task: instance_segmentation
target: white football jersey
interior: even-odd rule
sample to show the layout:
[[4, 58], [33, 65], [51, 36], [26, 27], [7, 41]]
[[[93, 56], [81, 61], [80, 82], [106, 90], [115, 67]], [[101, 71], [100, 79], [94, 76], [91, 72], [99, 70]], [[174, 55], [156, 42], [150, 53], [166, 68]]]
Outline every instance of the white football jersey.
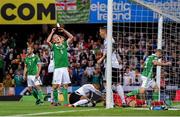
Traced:
[[92, 84], [86, 84], [82, 86], [77, 90], [75, 92], [83, 96], [87, 96], [90, 92], [93, 92], [97, 94], [98, 95], [102, 96], [101, 92], [96, 89]]

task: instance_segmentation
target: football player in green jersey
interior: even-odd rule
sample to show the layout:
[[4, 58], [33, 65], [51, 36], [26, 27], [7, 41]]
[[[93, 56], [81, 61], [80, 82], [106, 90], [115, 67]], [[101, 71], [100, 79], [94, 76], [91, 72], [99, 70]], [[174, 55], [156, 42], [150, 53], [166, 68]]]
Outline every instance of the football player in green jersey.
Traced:
[[34, 50], [32, 46], [29, 46], [27, 49], [27, 57], [25, 58], [24, 71], [23, 77], [26, 81], [27, 79], [27, 83], [29, 91], [31, 92], [36, 99], [36, 103], [37, 105], [42, 104], [43, 104], [43, 93], [41, 89], [42, 81], [41, 83], [40, 76], [41, 67], [40, 58], [32, 52], [34, 51]]
[[[68, 38], [67, 40], [64, 40], [64, 37], [60, 35], [56, 34], [55, 35], [56, 28], [53, 28], [47, 39], [47, 42], [52, 49], [54, 54], [53, 53], [54, 61], [54, 66], [53, 81], [52, 80], [53, 87], [52, 85], [53, 91], [53, 101], [54, 106], [57, 106], [59, 102], [58, 99], [58, 90], [57, 90], [62, 84], [63, 86], [62, 92], [63, 94], [64, 100], [63, 104], [66, 105], [68, 105], [68, 90], [67, 92], [68, 84], [70, 84], [71, 83], [68, 70], [69, 63], [68, 58], [68, 54], [67, 50], [68, 46], [73, 40], [73, 35], [71, 34], [63, 28], [59, 28], [57, 29], [61, 31], [59, 32], [66, 34]], [[51, 41], [52, 37], [55, 43], [53, 44]]]
[[140, 88], [141, 89], [134, 90], [131, 92], [127, 94], [127, 96], [131, 96], [139, 94], [144, 94], [146, 89], [150, 87], [153, 88], [153, 92], [154, 90], [152, 97], [154, 101], [157, 101], [159, 98], [158, 91], [159, 93], [159, 86], [158, 88], [157, 84], [154, 79], [153, 68], [156, 66], [166, 66], [171, 65], [171, 62], [159, 62], [158, 59], [162, 57], [162, 51], [163, 50], [160, 49], [156, 50], [156, 53], [149, 56], [147, 58], [145, 61], [144, 66], [144, 68], [141, 74], [142, 84]]

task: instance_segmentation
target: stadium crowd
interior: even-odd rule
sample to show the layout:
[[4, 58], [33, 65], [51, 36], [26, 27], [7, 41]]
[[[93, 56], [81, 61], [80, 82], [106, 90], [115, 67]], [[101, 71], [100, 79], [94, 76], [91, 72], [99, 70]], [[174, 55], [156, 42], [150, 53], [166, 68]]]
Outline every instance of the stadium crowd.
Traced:
[[[1, 32], [0, 35], [0, 83], [3, 83], [4, 87], [27, 86], [26, 82], [23, 80], [23, 76], [24, 60], [26, 56], [26, 46], [33, 45], [34, 49], [34, 53], [40, 57], [42, 63], [42, 68], [40, 77], [44, 86], [48, 86], [51, 85], [52, 79], [52, 73], [48, 73], [48, 67], [50, 59], [50, 54], [51, 50], [46, 42], [47, 34], [42, 32], [28, 34], [27, 39], [25, 39], [27, 43], [21, 43], [25, 45], [21, 47], [17, 46], [17, 39], [21, 37], [21, 33], [13, 32]], [[120, 33], [120, 39], [117, 40], [115, 36], [114, 38], [116, 43], [113, 46], [113, 50], [116, 54], [120, 65], [119, 74], [117, 81], [126, 86], [140, 86], [141, 80], [134, 74], [137, 72], [141, 72], [145, 60], [148, 55], [154, 52], [157, 47], [157, 34], [149, 35], [142, 33], [131, 33]], [[68, 55], [70, 63], [69, 70], [71, 81], [71, 86], [81, 86], [85, 84], [91, 83], [97, 81], [92, 81], [93, 77], [98, 77], [100, 85], [102, 83], [104, 75], [103, 70], [103, 65], [99, 66], [96, 65], [98, 59], [102, 56], [103, 40], [99, 38], [95, 35], [91, 35], [85, 36], [87, 34], [81, 33], [71, 33], [74, 35], [74, 39], [73, 43], [69, 46], [68, 51]], [[163, 87], [165, 88], [165, 84], [170, 83], [174, 84], [179, 81], [180, 71], [180, 55], [178, 50], [180, 50], [179, 42], [171, 42], [169, 46], [167, 41], [164, 45], [164, 49], [169, 51], [165, 53], [165, 58], [162, 60], [171, 60], [174, 67], [170, 68], [168, 67], [163, 68], [162, 77], [163, 80], [161, 82]], [[169, 48], [167, 48], [167, 44]], [[171, 80], [171, 82], [168, 81]]]

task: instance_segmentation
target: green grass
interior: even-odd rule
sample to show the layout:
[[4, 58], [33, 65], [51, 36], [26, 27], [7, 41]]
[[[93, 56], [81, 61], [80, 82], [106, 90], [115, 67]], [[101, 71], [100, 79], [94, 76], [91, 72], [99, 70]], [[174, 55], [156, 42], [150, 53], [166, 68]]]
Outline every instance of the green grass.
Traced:
[[56, 107], [50, 106], [50, 104], [49, 102], [45, 102], [45, 104], [40, 106], [35, 105], [34, 102], [33, 98], [31, 96], [27, 96], [22, 98], [22, 100], [18, 102], [12, 101], [1, 101], [0, 104], [0, 116], [11, 116], [20, 115], [25, 116], [30, 115], [32, 116], [33, 114], [37, 116], [37, 115], [42, 116], [88, 116], [86, 115], [91, 116], [180, 116], [180, 111], [169, 110], [165, 111], [159, 111], [141, 110], [134, 110], [131, 108], [121, 108], [105, 109], [103, 106], [99, 105], [96, 107], [95, 108], [91, 107], [82, 107], [72, 108], [60, 106]]

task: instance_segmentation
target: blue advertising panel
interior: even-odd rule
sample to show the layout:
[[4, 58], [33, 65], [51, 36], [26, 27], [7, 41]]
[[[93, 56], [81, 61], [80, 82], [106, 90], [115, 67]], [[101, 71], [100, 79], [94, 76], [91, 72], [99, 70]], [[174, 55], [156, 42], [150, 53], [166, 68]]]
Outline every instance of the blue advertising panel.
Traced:
[[[129, 2], [129, 0], [113, 0], [113, 21], [116, 22], [157, 22], [158, 15], [154, 12], [153, 11], [136, 4], [136, 3]], [[107, 20], [107, 0], [91, 0], [90, 12], [89, 19], [89, 23], [105, 23]], [[154, 5], [155, 5], [162, 9], [167, 9], [174, 12], [179, 11], [176, 9], [180, 9], [178, 6], [177, 1], [179, 0], [144, 0], [147, 4]], [[178, 13], [176, 14], [180, 16], [180, 12], [176, 12]]]

